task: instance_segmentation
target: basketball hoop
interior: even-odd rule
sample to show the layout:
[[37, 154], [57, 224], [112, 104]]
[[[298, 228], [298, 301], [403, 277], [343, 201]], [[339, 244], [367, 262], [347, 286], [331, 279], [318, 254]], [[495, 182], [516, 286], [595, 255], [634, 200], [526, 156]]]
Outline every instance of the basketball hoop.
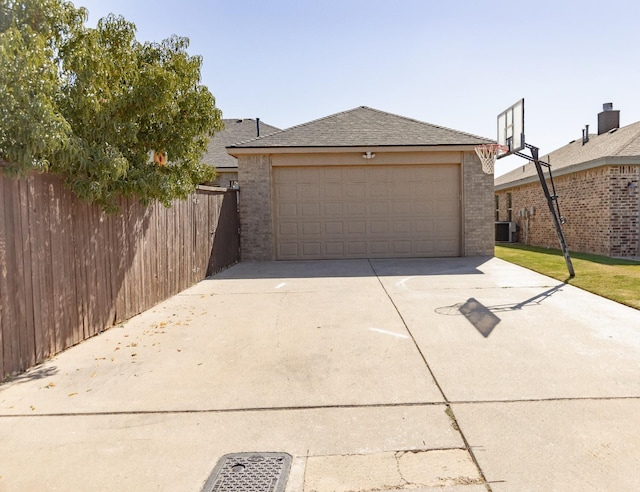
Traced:
[[475, 151], [481, 161], [482, 165], [482, 169], [484, 173], [488, 174], [492, 174], [494, 171], [494, 164], [498, 153], [503, 152], [508, 152], [508, 147], [498, 144], [483, 144], [475, 147]]

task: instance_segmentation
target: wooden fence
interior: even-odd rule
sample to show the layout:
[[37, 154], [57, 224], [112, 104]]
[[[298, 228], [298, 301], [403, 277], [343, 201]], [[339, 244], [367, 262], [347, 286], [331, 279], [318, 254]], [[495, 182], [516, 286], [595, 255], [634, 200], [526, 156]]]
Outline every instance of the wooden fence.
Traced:
[[24, 179], [4, 178], [0, 171], [0, 380], [29, 368], [65, 349], [145, 310], [239, 260], [239, 244], [236, 193], [201, 189], [184, 201], [175, 201], [171, 209], [157, 204], [145, 208], [133, 199], [121, 199], [121, 213], [107, 216], [97, 207], [81, 202], [64, 188], [60, 179], [51, 174], [36, 174]]

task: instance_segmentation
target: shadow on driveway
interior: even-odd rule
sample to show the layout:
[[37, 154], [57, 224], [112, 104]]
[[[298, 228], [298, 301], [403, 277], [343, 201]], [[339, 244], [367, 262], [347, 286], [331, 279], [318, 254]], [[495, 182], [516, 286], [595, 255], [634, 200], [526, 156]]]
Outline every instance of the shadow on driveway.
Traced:
[[48, 366], [43, 364], [34, 368], [33, 368], [27, 372], [8, 378], [0, 384], [0, 392], [8, 387], [9, 383], [14, 384], [20, 384], [32, 381], [42, 380], [56, 375], [59, 372], [57, 366]]
[[294, 278], [323, 278], [393, 276], [467, 275], [480, 275], [484, 273], [478, 268], [492, 257], [473, 257], [457, 258], [428, 258], [329, 260], [289, 261], [265, 262], [242, 262], [210, 278], [210, 280], [233, 279], [271, 279]]
[[565, 284], [561, 283], [521, 302], [509, 304], [499, 305], [489, 307], [485, 306], [475, 298], [469, 298], [466, 302], [444, 307], [436, 309], [436, 313], [447, 315], [455, 315], [460, 314], [464, 315], [467, 319], [485, 338], [489, 336], [495, 327], [499, 324], [501, 320], [494, 312], [516, 311], [532, 305], [539, 305], [545, 300], [549, 298], [560, 290]]

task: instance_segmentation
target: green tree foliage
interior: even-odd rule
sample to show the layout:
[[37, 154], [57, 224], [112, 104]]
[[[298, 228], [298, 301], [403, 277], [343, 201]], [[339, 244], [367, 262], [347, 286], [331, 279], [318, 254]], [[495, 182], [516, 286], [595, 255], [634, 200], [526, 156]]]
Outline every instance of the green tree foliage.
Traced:
[[[34, 169], [59, 173], [77, 196], [111, 210], [117, 195], [136, 196], [145, 204], [156, 199], [167, 205], [175, 198], [185, 198], [199, 183], [213, 179], [215, 171], [201, 162], [210, 135], [222, 126], [221, 113], [208, 89], [200, 83], [201, 58], [187, 54], [188, 39], [174, 36], [159, 43], [141, 43], [135, 40], [135, 26], [121, 17], [111, 15], [99, 21], [96, 28], [86, 28], [87, 11], [62, 0], [0, 0], [0, 150], [0, 158], [10, 163], [9, 172], [23, 174]], [[149, 152], [154, 150], [167, 153], [170, 164], [164, 167], [153, 164]]]

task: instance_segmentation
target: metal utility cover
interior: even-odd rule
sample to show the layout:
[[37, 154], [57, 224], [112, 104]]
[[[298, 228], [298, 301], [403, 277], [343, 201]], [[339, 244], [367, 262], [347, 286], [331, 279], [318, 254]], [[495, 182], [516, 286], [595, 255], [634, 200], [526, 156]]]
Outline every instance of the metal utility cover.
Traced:
[[293, 457], [286, 453], [236, 453], [225, 455], [220, 459], [206, 483], [202, 492], [283, 492], [287, 481]]

